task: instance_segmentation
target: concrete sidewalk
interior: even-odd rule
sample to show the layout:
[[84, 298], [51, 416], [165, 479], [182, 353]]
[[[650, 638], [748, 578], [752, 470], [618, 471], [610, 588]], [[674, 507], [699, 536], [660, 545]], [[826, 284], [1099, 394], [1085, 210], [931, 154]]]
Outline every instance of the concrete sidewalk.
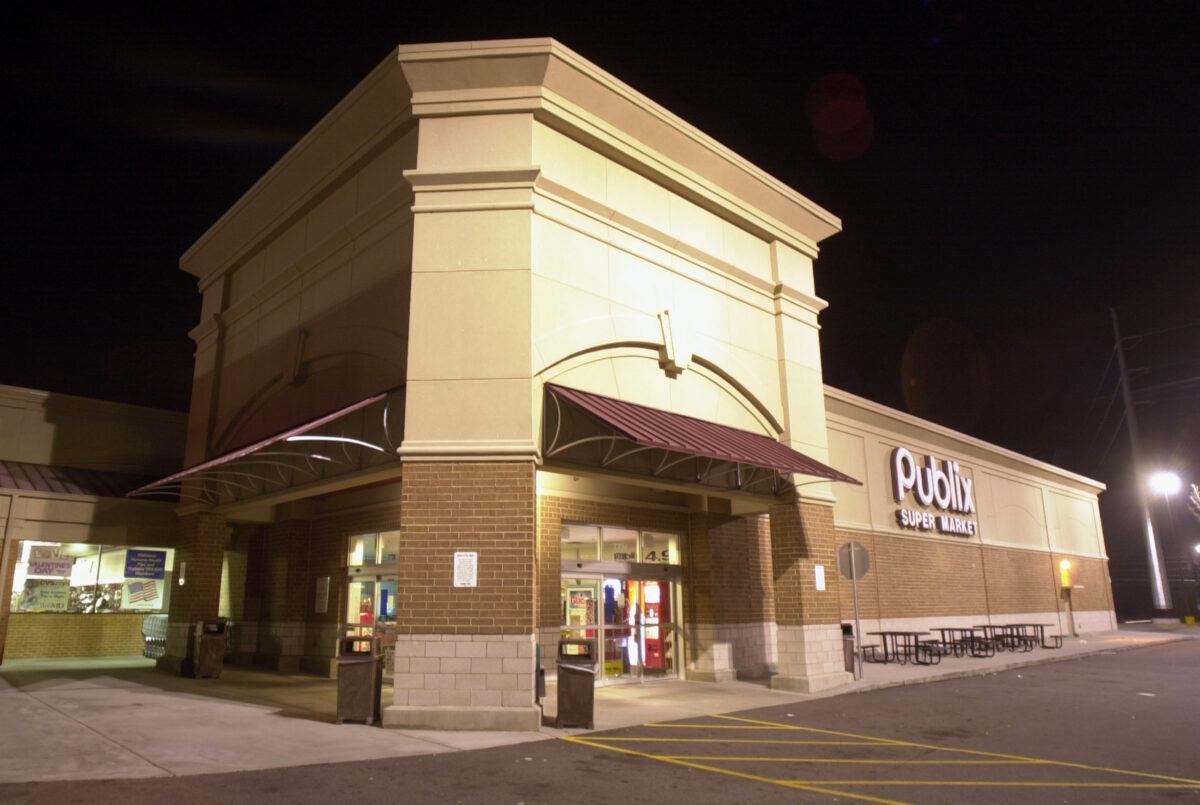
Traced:
[[[337, 689], [331, 680], [230, 667], [219, 680], [187, 679], [162, 674], [141, 658], [100, 659], [9, 663], [0, 668], [0, 782], [169, 776], [237, 771], [439, 753], [547, 739], [568, 733], [547, 727], [540, 733], [501, 733], [405, 731], [332, 723]], [[805, 701], [884, 687], [1007, 670], [1011, 668], [1157, 644], [1197, 635], [1196, 627], [1176, 630], [1124, 628], [1120, 631], [1067, 640], [1062, 649], [1002, 654], [989, 659], [947, 658], [938, 666], [867, 665], [865, 678], [842, 688], [813, 695], [776, 691], [752, 682], [711, 683], [672, 681], [598, 689], [596, 693], [596, 729], [605, 729], [794, 702], [801, 707]], [[553, 686], [544, 704], [551, 724], [555, 702]]]

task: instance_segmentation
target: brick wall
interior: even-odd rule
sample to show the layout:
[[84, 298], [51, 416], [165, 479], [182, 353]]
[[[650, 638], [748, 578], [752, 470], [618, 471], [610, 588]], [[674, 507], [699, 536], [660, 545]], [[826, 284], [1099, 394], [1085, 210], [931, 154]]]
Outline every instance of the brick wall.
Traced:
[[10, 622], [5, 650], [5, 659], [69, 657], [142, 656], [144, 642], [141, 632], [141, 626], [147, 615], [143, 613], [114, 613], [92, 614], [60, 613], [15, 613], [10, 616]]
[[174, 673], [188, 673], [190, 669], [189, 629], [196, 621], [217, 619], [219, 611], [221, 579], [224, 551], [228, 542], [230, 530], [223, 517], [207, 512], [195, 512], [178, 517], [178, 539], [175, 557], [175, 578], [184, 577], [185, 585], [174, 587], [170, 600], [166, 653], [158, 662], [159, 667]]
[[1057, 581], [1051, 555], [1047, 553], [988, 547], [982, 549], [987, 584], [989, 609], [992, 614], [1053, 611], [1058, 608]]
[[[839, 623], [841, 618], [836, 557], [837, 542], [831, 506], [791, 501], [772, 505], [769, 514], [776, 622], [781, 625], [801, 625]], [[816, 591], [814, 568], [817, 564], [825, 567], [826, 590]]]
[[179, 579], [181, 569], [186, 562], [185, 585], [174, 588], [170, 602], [170, 620], [174, 622], [193, 623], [199, 620], [215, 619], [218, 613], [223, 556], [230, 532], [223, 517], [205, 512], [198, 512], [180, 516], [178, 520], [178, 545], [175, 556], [175, 576]]
[[1060, 589], [1059, 563], [1063, 558], [1071, 560], [1072, 584], [1079, 589], [1072, 589], [1072, 606], [1077, 611], [1111, 610], [1114, 608], [1111, 591], [1111, 582], [1107, 560], [1102, 559], [1060, 554], [1052, 554], [1051, 559], [1051, 583], [1057, 595]]
[[773, 621], [775, 616], [774, 585], [772, 573], [770, 523], [768, 516], [739, 516], [706, 512], [689, 515], [687, 551], [685, 557], [687, 594], [693, 608], [688, 617], [697, 624], [743, 624]]
[[7, 568], [7, 572], [0, 576], [0, 662], [3, 662], [5, 656], [12, 588], [13, 578], [17, 561], [19, 544], [17, 540], [13, 539], [6, 544], [0, 540], [0, 550], [8, 550], [8, 562], [0, 561], [0, 568]]
[[[402, 519], [397, 612], [399, 632], [411, 634], [491, 634], [504, 635], [531, 634], [536, 626], [535, 501], [535, 470], [533, 462], [406, 462], [402, 487]], [[453, 556], [456, 551], [478, 551], [478, 587], [453, 588]]]
[[[861, 617], [889, 619], [946, 616], [1053, 612], [1063, 607], [1059, 590], [1058, 562], [1064, 557], [1072, 561], [1074, 582], [1085, 586], [1072, 594], [1076, 611], [1105, 611], [1113, 609], [1106, 560], [966, 543], [838, 531], [837, 544], [856, 540], [866, 546], [871, 555], [871, 571], [858, 584]], [[852, 586], [847, 582], [839, 586], [842, 620], [853, 619]]]
[[691, 560], [689, 554], [690, 549], [687, 539], [689, 528], [688, 514], [684, 512], [549, 495], [540, 495], [537, 502], [537, 561], [539, 585], [539, 602], [538, 625], [546, 629], [561, 626], [561, 531], [563, 524], [584, 524], [678, 533], [683, 541], [681, 548], [685, 567]]

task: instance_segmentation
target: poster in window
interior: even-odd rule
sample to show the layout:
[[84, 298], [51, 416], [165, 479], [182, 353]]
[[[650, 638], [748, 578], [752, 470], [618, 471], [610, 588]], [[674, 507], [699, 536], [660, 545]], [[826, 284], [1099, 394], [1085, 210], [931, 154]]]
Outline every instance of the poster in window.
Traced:
[[27, 570], [27, 575], [34, 576], [45, 576], [66, 578], [70, 576], [75, 557], [63, 556], [57, 546], [30, 546]]
[[162, 606], [163, 584], [160, 580], [148, 579], [132, 579], [124, 582], [122, 593], [122, 608], [137, 610], [159, 610]]
[[67, 580], [51, 580], [27, 579], [21, 598], [18, 604], [18, 609], [22, 611], [45, 612], [67, 612], [70, 598], [70, 586]]
[[143, 579], [164, 580], [165, 576], [167, 552], [163, 550], [126, 549], [124, 576], [128, 579]]

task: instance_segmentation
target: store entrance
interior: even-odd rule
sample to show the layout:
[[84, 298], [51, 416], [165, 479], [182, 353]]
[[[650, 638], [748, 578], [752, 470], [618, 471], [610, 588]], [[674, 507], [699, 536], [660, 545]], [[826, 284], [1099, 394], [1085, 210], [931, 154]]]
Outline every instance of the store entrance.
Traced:
[[348, 585], [347, 608], [345, 622], [347, 626], [358, 627], [363, 635], [373, 635], [378, 627], [385, 627], [395, 622], [396, 612], [397, 578], [393, 576], [356, 576], [349, 579]]
[[617, 684], [678, 677], [678, 629], [674, 618], [678, 612], [678, 583], [669, 579], [649, 579], [606, 575], [594, 577], [579, 576], [562, 579], [563, 639], [591, 639], [598, 649], [597, 685]]

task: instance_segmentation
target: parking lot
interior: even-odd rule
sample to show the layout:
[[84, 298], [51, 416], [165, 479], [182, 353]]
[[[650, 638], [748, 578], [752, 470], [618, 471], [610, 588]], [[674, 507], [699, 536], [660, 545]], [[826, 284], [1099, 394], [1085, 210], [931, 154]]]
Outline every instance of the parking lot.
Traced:
[[[638, 725], [595, 732], [573, 732], [559, 739], [469, 751], [402, 757], [364, 757], [356, 761], [228, 773], [117, 780], [82, 787], [78, 781], [0, 785], [0, 802], [124, 802], [152, 797], [177, 802], [320, 802], [388, 799], [410, 803], [670, 803], [866, 802], [887, 803], [1089, 803], [1200, 802], [1200, 693], [1200, 639], [1115, 651], [981, 675], [745, 709], [663, 720], [650, 717]], [[355, 754], [349, 742], [367, 727], [330, 727], [329, 738], [344, 757]]]

